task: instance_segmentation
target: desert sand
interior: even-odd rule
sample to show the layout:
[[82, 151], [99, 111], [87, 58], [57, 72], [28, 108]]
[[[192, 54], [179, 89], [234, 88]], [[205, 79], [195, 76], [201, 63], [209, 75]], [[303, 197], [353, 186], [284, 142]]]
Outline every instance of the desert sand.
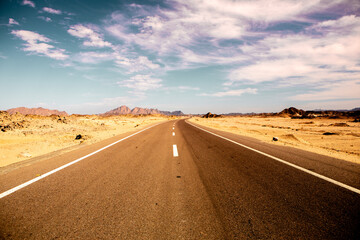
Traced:
[[[253, 137], [265, 142], [280, 145], [289, 146], [337, 158], [356, 163], [360, 163], [360, 122], [354, 122], [352, 118], [344, 119], [328, 119], [324, 118], [306, 119], [292, 119], [289, 117], [275, 117], [249, 116], [229, 117], [219, 118], [203, 118], [195, 117], [190, 119], [190, 121], [204, 126], [245, 136]], [[273, 141], [273, 137], [277, 137], [279, 141]]]
[[0, 112], [0, 167], [8, 165], [56, 151], [61, 150], [64, 152], [72, 150], [85, 144], [91, 144], [123, 133], [142, 129], [154, 123], [165, 121], [171, 118], [162, 115], [136, 116], [131, 115], [121, 116], [112, 116], [104, 117], [95, 115], [87, 116], [55, 116], [57, 115], [47, 116], [29, 115], [15, 114], [11, 115], [6, 112]]
[[[63, 116], [54, 115], [50, 116], [27, 115], [17, 114], [10, 115], [6, 112], [0, 112], [0, 167], [16, 163], [56, 151], [66, 152], [87, 144], [91, 144], [127, 132], [143, 129], [151, 124], [168, 120], [172, 118], [161, 115], [137, 116], [131, 115], [109, 116], [105, 117], [94, 115], [83, 116], [79, 115]], [[322, 118], [308, 119], [292, 119], [288, 117], [279, 117], [246, 116], [242, 117], [204, 118], [193, 117], [189, 121], [205, 126], [241, 135], [253, 137], [265, 142], [279, 145], [290, 146], [349, 161], [360, 164], [360, 123], [350, 119], [326, 119]], [[279, 141], [273, 141], [273, 137], [277, 137]], [[324, 135], [324, 133], [333, 133], [333, 135]], [[76, 139], [79, 134], [82, 138]]]

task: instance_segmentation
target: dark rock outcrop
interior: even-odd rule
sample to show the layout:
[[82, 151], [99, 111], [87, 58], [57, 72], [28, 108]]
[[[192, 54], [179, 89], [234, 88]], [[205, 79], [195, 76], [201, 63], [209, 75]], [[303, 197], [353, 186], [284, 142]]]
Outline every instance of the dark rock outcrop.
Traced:
[[305, 112], [304, 110], [295, 108], [294, 107], [290, 107], [290, 108], [285, 109], [280, 112], [279, 114], [287, 114], [292, 116], [297, 115], [302, 116]]
[[355, 108], [349, 111], [345, 110], [341, 110], [337, 111], [333, 110], [323, 110], [305, 111], [301, 109], [297, 109], [293, 107], [290, 107], [280, 112], [275, 114], [277, 116], [281, 116], [290, 117], [294, 119], [311, 119], [319, 117], [327, 118], [332, 119], [348, 118], [349, 117], [357, 119], [360, 115], [360, 111], [355, 110], [358, 108]]
[[221, 115], [213, 114], [210, 112], [208, 112], [208, 113], [202, 116], [202, 118], [215, 118], [224, 117]]

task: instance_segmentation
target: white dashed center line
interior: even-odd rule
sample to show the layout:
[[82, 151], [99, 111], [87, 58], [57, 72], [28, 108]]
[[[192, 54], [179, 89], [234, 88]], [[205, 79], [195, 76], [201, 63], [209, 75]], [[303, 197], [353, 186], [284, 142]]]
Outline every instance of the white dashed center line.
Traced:
[[175, 132], [173, 132], [172, 135], [175, 136]]
[[178, 157], [178, 152], [176, 144], [174, 144], [173, 147], [173, 155], [174, 157]]

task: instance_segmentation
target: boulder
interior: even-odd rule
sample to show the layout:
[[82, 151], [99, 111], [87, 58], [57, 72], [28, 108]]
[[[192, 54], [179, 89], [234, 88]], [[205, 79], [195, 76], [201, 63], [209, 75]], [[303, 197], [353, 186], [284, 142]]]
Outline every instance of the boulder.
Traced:
[[80, 134], [78, 134], [75, 138], [75, 140], [78, 140], [83, 138], [84, 137]]

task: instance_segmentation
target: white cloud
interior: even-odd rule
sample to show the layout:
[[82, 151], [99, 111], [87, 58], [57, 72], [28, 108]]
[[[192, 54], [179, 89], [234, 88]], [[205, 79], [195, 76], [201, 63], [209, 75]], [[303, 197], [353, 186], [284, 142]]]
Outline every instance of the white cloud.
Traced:
[[35, 42], [39, 41], [44, 42], [50, 42], [50, 39], [42, 35], [35, 32], [24, 30], [13, 30], [11, 33], [15, 35], [25, 41], [30, 42]]
[[154, 78], [149, 75], [136, 75], [130, 78], [130, 79], [118, 82], [116, 83], [120, 86], [121, 86], [134, 89], [136, 91], [145, 91], [162, 87], [162, 83], [161, 85], [162, 80], [160, 79]]
[[[203, 44], [204, 38], [206, 46], [215, 45], [219, 40], [236, 39], [240, 39], [245, 36], [254, 35], [253, 28], [264, 29], [269, 23], [281, 21], [290, 21], [305, 18], [302, 16], [325, 8], [329, 8], [338, 3], [338, 1], [327, 2], [326, 4], [319, 0], [310, 0], [294, 2], [293, 1], [277, 0], [270, 1], [266, 0], [260, 0], [256, 1], [252, 0], [239, 1], [227, 0], [195, 0], [189, 1], [175, 0], [170, 2], [171, 8], [164, 9], [160, 8], [151, 8], [138, 5], [131, 5], [128, 11], [132, 12], [136, 16], [144, 16], [130, 19], [118, 12], [113, 13], [106, 29], [112, 34], [125, 42], [139, 45], [143, 48], [157, 52], [161, 54], [177, 53], [181, 53], [190, 47], [196, 49], [194, 46]], [[200, 54], [200, 47], [197, 56], [200, 57], [205, 54]], [[232, 56], [236, 56], [238, 52], [234, 52]], [[208, 46], [207, 51], [213, 51]]]
[[[276, 31], [281, 34], [276, 35], [267, 30], [268, 26], [275, 25], [279, 23], [289, 23], [289, 27], [295, 22], [307, 24], [315, 24], [316, 20], [307, 17], [313, 14], [333, 11], [340, 5], [353, 5], [354, 1], [340, 0], [333, 1], [321, 0], [289, 1], [285, 0], [244, 0], [240, 1], [228, 0], [195, 0], [191, 1], [177, 0], [168, 1], [169, 8], [151, 7], [143, 5], [131, 4], [127, 11], [132, 17], [130, 18], [121, 12], [114, 12], [106, 22], [105, 30], [120, 40], [122, 44], [130, 49], [134, 47], [149, 51], [153, 54], [158, 54], [157, 62], [161, 63], [162, 69], [168, 71], [173, 70], [194, 68], [211, 65], [221, 65], [232, 64], [234, 71], [241, 68], [235, 66], [259, 63], [264, 61], [281, 60], [285, 57], [272, 58], [272, 51], [279, 50], [285, 55], [286, 48], [276, 47], [276, 43], [269, 45], [264, 40], [276, 40], [284, 38], [283, 43], [296, 50], [298, 54], [300, 48], [291, 42], [292, 38], [299, 37], [297, 44], [311, 46], [315, 44], [319, 51], [323, 51], [323, 55], [317, 54], [319, 58], [323, 56], [323, 60], [327, 59], [327, 48], [321, 49], [320, 34], [313, 40], [310, 33], [305, 33], [298, 35], [287, 35], [292, 31]], [[331, 45], [330, 39], [325, 45], [333, 51], [342, 49], [335, 44]], [[234, 72], [231, 76], [232, 80], [240, 81]], [[315, 62], [314, 66], [310, 64], [309, 68], [322, 66]], [[353, 20], [354, 16], [342, 21], [349, 22]], [[359, 41], [352, 39], [352, 45]], [[334, 54], [334, 61], [340, 59]], [[129, 64], [125, 58], [123, 64]], [[240, 47], [248, 44], [252, 44], [247, 47]], [[289, 56], [296, 61], [297, 57]], [[308, 65], [304, 63], [304, 68]], [[307, 31], [316, 31], [308, 29]]]
[[[307, 29], [302, 34], [280, 35], [271, 35], [251, 46], [240, 47], [242, 52], [256, 60], [248, 65], [239, 67], [233, 70], [229, 75], [229, 80], [225, 85], [231, 85], [236, 82], [241, 83], [258, 83], [270, 81], [277, 85], [287, 82], [284, 86], [302, 84], [310, 86], [325, 82], [338, 81], [348, 81], [360, 78], [360, 68], [358, 61], [360, 54], [360, 42], [358, 41], [360, 34], [360, 17], [349, 16], [345, 16], [339, 19], [323, 22]], [[311, 33], [316, 29], [316, 34]]]
[[99, 48], [106, 47], [111, 47], [112, 45], [110, 42], [104, 41], [101, 35], [89, 27], [79, 24], [71, 26], [69, 30], [68, 28], [68, 33], [76, 37], [86, 39], [83, 43], [84, 46], [95, 47], [101, 47]]
[[35, 32], [24, 30], [13, 30], [11, 33], [26, 42], [24, 45], [26, 47], [22, 49], [25, 51], [30, 52], [37, 54], [44, 55], [51, 58], [58, 60], [64, 60], [68, 58], [68, 55], [64, 54], [65, 50], [63, 49], [56, 48], [52, 45], [51, 45], [47, 43], [52, 41], [51, 40], [44, 36]]
[[51, 22], [53, 20], [51, 18], [42, 16], [39, 16], [38, 18], [43, 20], [47, 22]]
[[159, 65], [157, 64], [155, 64], [151, 61], [145, 56], [139, 56], [137, 59], [137, 64], [144, 66], [150, 69], [155, 69], [159, 68]]
[[13, 18], [9, 18], [9, 22], [8, 25], [19, 25], [19, 23], [15, 20]]
[[22, 3], [23, 5], [27, 5], [32, 7], [35, 8], [35, 3], [29, 0], [24, 0]]
[[134, 59], [130, 59], [119, 54], [116, 54], [116, 58], [115, 63], [120, 67], [127, 69], [129, 73], [144, 71], [149, 70], [154, 70], [159, 68], [160, 67], [159, 65], [154, 63], [151, 61], [145, 56], [139, 56], [138, 58]]
[[240, 96], [246, 93], [251, 94], [257, 94], [257, 89], [253, 88], [245, 88], [247, 89], [243, 89], [231, 90], [218, 92], [209, 94], [210, 93], [205, 93], [199, 95], [201, 96], [206, 96], [219, 97], [236, 96]]
[[[215, 0], [211, 1], [203, 0], [195, 0], [185, 4], [190, 9], [198, 8], [198, 11], [203, 13], [208, 12], [217, 15], [225, 16], [240, 17], [262, 22], [271, 22], [285, 20], [294, 19], [300, 15], [303, 14], [315, 11], [315, 8], [321, 8], [320, 0], [309, 0], [296, 2], [283, 0], [275, 0], [271, 1], [265, 0], [247, 0], [243, 1], [221, 0]], [[178, 0], [177, 2], [180, 4], [184, 1]], [[329, 2], [329, 5], [334, 4]]]
[[356, 81], [339, 82], [328, 84], [324, 86], [320, 86], [313, 90], [307, 93], [301, 94], [296, 95], [290, 98], [291, 100], [306, 101], [320, 101], [324, 100], [347, 99], [360, 99], [360, 80], [354, 80]]
[[[265, 61], [259, 62], [249, 66], [241, 67], [235, 70], [230, 73], [229, 78], [232, 82], [238, 81], [256, 83], [267, 81], [282, 80], [286, 78], [295, 77], [302, 77], [306, 75], [315, 71], [314, 67], [309, 66], [298, 60], [294, 59], [280, 59], [282, 60]], [[226, 85], [231, 85], [230, 83]]]
[[74, 60], [80, 62], [93, 64], [105, 61], [113, 60], [116, 66], [127, 70], [127, 73], [150, 71], [155, 70], [160, 68], [160, 65], [155, 63], [150, 60], [145, 56], [139, 56], [135, 58], [130, 58], [126, 56], [134, 54], [126, 54], [126, 49], [112, 44], [110, 42], [104, 41], [102, 36], [95, 30], [98, 29], [94, 26], [86, 26], [79, 24], [71, 26], [68, 30], [68, 33], [74, 36], [85, 40], [83, 43], [84, 46], [89, 46], [102, 48], [105, 47], [110, 47], [113, 51], [112, 53], [108, 52], [86, 52], [80, 53], [76, 55]]
[[323, 32], [328, 31], [330, 32], [336, 30], [336, 32], [340, 32], [345, 31], [347, 32], [352, 29], [356, 28], [358, 32], [359, 24], [359, 17], [358, 17], [354, 15], [347, 15], [335, 20], [330, 20], [322, 22], [319, 23], [309, 28], [319, 31]]
[[193, 91], [199, 91], [200, 89], [199, 87], [185, 86], [176, 86], [172, 87], [164, 87], [160, 88], [163, 90], [168, 92], [166, 93], [170, 93], [170, 91], [184, 92]]
[[82, 52], [74, 56], [74, 60], [83, 63], [98, 64], [98, 63], [111, 60], [114, 58], [113, 53], [105, 52]]
[[185, 86], [177, 86], [179, 87], [174, 87], [177, 89], [182, 91], [187, 90], [198, 91], [201, 89], [197, 87]]
[[4, 56], [0, 51], [0, 59], [7, 59], [7, 56]]
[[63, 11], [55, 9], [47, 7], [43, 7], [43, 11], [53, 14], [59, 15], [63, 13], [61, 12]]

